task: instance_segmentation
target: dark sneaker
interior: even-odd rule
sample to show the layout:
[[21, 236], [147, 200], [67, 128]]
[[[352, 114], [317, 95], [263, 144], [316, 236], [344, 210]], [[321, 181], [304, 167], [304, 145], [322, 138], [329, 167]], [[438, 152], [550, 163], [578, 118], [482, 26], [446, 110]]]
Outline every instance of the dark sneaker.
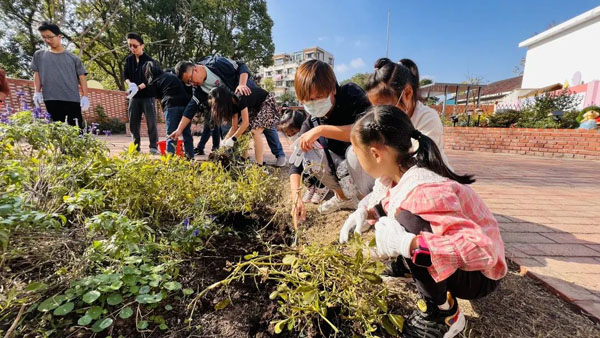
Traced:
[[409, 282], [413, 281], [412, 274], [410, 270], [406, 264], [403, 257], [399, 257], [396, 259], [388, 260], [384, 262], [385, 269], [381, 276], [383, 278], [396, 278], [405, 282]]
[[462, 332], [466, 324], [465, 318], [459, 308], [457, 300], [448, 293], [447, 298], [450, 305], [450, 310], [442, 310], [436, 305], [421, 299], [417, 302], [417, 308], [405, 322], [402, 332], [402, 337], [407, 338], [427, 337], [430, 338], [451, 338], [456, 336]]
[[149, 153], [152, 155], [161, 155], [161, 153], [158, 149], [154, 148], [150, 148]]
[[195, 148], [194, 150], [194, 154], [197, 155], [205, 155], [205, 153], [203, 149]]

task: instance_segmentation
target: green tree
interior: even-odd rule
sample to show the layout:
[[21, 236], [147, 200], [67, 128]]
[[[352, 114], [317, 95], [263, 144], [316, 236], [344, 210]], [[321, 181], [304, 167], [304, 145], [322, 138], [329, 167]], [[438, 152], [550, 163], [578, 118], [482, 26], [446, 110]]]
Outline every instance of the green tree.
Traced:
[[428, 85], [433, 83], [433, 80], [432, 79], [424, 78], [420, 80], [420, 86], [423, 86]]
[[266, 91], [271, 92], [274, 90], [275, 86], [275, 84], [272, 78], [265, 78], [262, 82], [262, 86]]
[[297, 99], [294, 93], [290, 91], [287, 91], [287, 92], [278, 97], [277, 99], [280, 104], [286, 103], [287, 101], [290, 106], [294, 106], [298, 104]]
[[36, 28], [41, 20], [51, 20], [59, 23], [68, 43], [67, 48], [79, 55], [88, 69], [90, 79], [97, 79], [110, 88], [124, 89], [123, 72], [123, 60], [129, 52], [124, 41], [127, 32], [134, 31], [141, 33], [144, 38], [147, 52], [164, 67], [171, 67], [181, 60], [197, 60], [204, 56], [217, 54], [244, 61], [253, 69], [271, 64], [274, 50], [271, 33], [273, 23], [268, 14], [265, 0], [242, 0], [226, 1], [204, 0], [149, 0], [142, 2], [130, 0], [47, 0], [42, 2], [33, 0], [0, 0], [4, 45], [14, 46], [12, 51], [0, 53], [0, 62], [11, 65], [10, 69], [25, 69], [35, 51], [43, 46]]
[[365, 90], [368, 79], [371, 74], [367, 73], [357, 73], [350, 78], [341, 82], [340, 85], [343, 85], [347, 83], [352, 82], [356, 84], [363, 89]]

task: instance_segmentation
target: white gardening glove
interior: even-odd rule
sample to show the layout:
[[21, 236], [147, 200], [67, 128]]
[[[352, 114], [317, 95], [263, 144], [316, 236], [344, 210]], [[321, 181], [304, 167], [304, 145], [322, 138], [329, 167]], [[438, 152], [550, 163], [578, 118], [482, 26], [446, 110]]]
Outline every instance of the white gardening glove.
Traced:
[[229, 148], [233, 147], [235, 143], [236, 142], [232, 139], [234, 138], [228, 138], [222, 142], [220, 147]]
[[343, 226], [340, 231], [339, 236], [339, 242], [344, 243], [348, 241], [351, 232], [354, 231], [356, 235], [360, 235], [370, 229], [370, 224], [366, 222], [367, 216], [367, 209], [359, 207], [356, 211], [349, 215]]
[[134, 83], [133, 82], [129, 82], [129, 87], [127, 91], [128, 94], [127, 97], [129, 99], [133, 98], [136, 95], [139, 90], [138, 86]]
[[36, 92], [33, 97], [33, 101], [36, 108], [40, 108], [41, 105], [43, 101], [43, 97], [41, 92]]
[[[293, 165], [297, 167], [298, 167], [302, 164], [304, 157], [305, 154], [300, 147], [300, 138], [299, 138], [292, 144], [291, 149], [292, 147], [292, 152], [289, 158], [288, 162]], [[322, 147], [318, 141], [316, 141], [313, 145], [314, 148], [322, 148]]]
[[82, 96], [80, 102], [80, 104], [82, 111], [88, 111], [90, 106], [90, 102], [87, 96]]
[[387, 216], [385, 216], [380, 218], [375, 225], [375, 235], [376, 239], [377, 253], [380, 258], [394, 258], [401, 255], [406, 258], [410, 258], [410, 250], [411, 244], [416, 235], [408, 232], [406, 230], [399, 222], [392, 218]]

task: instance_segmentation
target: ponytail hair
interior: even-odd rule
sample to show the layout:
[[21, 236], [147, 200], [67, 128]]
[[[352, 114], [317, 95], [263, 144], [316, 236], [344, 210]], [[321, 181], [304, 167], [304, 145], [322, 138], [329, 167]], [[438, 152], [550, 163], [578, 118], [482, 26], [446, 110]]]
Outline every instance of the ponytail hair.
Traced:
[[412, 100], [415, 105], [418, 99], [419, 79], [419, 71], [417, 66], [411, 59], [402, 59], [398, 64], [387, 58], [379, 58], [374, 65], [374, 73], [370, 75], [366, 85], [367, 96], [371, 99], [375, 97], [388, 99], [397, 101], [402, 92], [408, 84], [413, 90]]
[[[414, 128], [406, 113], [394, 106], [384, 105], [380, 106], [372, 106], [366, 110], [364, 115], [353, 125], [352, 136], [353, 140], [367, 146], [378, 144], [389, 146], [398, 152], [397, 163], [404, 172], [414, 166], [425, 168], [439, 175], [453, 180], [463, 184], [470, 184], [475, 182], [472, 175], [458, 175], [447, 167], [437, 146], [434, 141]], [[418, 149], [413, 149], [413, 140], [418, 141]]]

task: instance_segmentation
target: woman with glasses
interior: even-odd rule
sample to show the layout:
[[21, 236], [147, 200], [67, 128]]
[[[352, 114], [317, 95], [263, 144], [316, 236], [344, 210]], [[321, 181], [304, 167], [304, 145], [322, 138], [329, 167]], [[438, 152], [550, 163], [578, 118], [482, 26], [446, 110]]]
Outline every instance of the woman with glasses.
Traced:
[[128, 109], [130, 126], [130, 130], [135, 145], [138, 151], [140, 151], [140, 127], [142, 114], [145, 114], [150, 144], [149, 146], [151, 154], [160, 154], [157, 148], [158, 136], [156, 120], [155, 101], [155, 92], [152, 88], [148, 88], [148, 84], [144, 72], [144, 67], [147, 62], [155, 62], [151, 57], [144, 52], [144, 42], [142, 37], [136, 33], [128, 33], [126, 37], [128, 46], [131, 53], [125, 60], [124, 71], [124, 75], [125, 81], [128, 86], [128, 96], [129, 102]]

